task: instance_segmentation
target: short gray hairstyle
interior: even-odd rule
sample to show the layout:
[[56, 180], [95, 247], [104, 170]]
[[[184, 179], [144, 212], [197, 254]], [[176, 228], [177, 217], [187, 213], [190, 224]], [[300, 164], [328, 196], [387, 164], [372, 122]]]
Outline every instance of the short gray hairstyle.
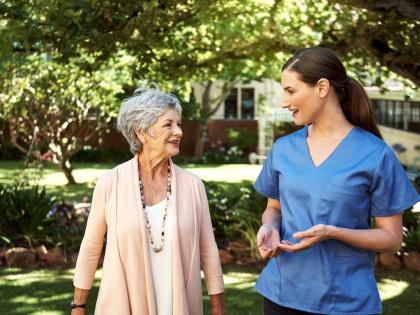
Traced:
[[164, 93], [157, 88], [137, 88], [132, 97], [124, 100], [121, 105], [117, 120], [117, 130], [123, 134], [130, 146], [130, 150], [134, 155], [141, 152], [142, 148], [142, 144], [138, 138], [135, 132], [136, 129], [148, 133], [151, 127], [161, 115], [170, 109], [175, 110], [181, 117], [182, 113], [182, 109], [178, 98], [174, 95]]

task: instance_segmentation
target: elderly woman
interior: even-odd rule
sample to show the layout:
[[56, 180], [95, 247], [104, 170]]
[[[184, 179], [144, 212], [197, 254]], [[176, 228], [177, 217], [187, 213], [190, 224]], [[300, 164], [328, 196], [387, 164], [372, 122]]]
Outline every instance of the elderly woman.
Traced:
[[174, 165], [171, 158], [178, 154], [182, 136], [181, 123], [181, 107], [175, 96], [162, 93], [157, 89], [138, 89], [132, 97], [124, 101], [120, 110], [117, 127], [127, 140], [134, 158], [114, 168], [99, 179], [94, 191], [91, 210], [77, 261], [74, 279], [75, 290], [72, 305], [72, 315], [84, 314], [84, 310], [106, 234], [107, 241], [100, 288], [96, 304], [95, 314], [131, 314], [135, 315], [164, 314], [203, 314], [200, 265], [203, 269], [211, 304], [212, 314], [224, 314], [223, 279], [218, 252], [213, 233], [206, 194], [202, 181], [194, 175]]

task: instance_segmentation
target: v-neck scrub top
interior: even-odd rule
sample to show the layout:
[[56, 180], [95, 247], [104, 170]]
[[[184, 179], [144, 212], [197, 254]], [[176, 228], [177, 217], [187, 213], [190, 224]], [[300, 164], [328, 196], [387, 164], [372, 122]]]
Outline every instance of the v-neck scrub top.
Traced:
[[[359, 127], [354, 127], [324, 162], [317, 166], [313, 163], [307, 143], [308, 126], [279, 139], [274, 143], [255, 185], [255, 189], [265, 197], [275, 199], [280, 201], [282, 215], [279, 229], [281, 238], [297, 244], [300, 240], [292, 237], [295, 232], [306, 230], [317, 224], [323, 224], [352, 229], [369, 229], [371, 216], [384, 217], [404, 211], [420, 200], [394, 153], [381, 139]], [[262, 295], [275, 303], [287, 307], [308, 312], [323, 314], [377, 314], [382, 312], [381, 302], [374, 276], [374, 252], [357, 248], [337, 240], [327, 239], [302, 252], [292, 253], [284, 252], [269, 261], [257, 280], [256, 289]]]

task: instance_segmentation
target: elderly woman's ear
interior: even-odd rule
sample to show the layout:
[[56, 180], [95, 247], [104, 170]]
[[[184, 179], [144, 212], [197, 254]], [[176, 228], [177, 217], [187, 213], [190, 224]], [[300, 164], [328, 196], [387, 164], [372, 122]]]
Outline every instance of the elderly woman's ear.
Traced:
[[134, 129], [136, 135], [139, 140], [143, 145], [145, 141], [145, 137], [143, 132], [139, 129]]

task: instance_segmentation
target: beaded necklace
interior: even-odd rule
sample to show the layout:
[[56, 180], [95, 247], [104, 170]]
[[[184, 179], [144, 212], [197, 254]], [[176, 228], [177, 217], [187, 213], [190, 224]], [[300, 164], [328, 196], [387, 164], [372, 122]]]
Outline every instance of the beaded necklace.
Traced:
[[[141, 177], [139, 176], [139, 182], [143, 211], [146, 222], [146, 226], [152, 247], [155, 253], [162, 251], [165, 238], [165, 233], [164, 231], [166, 223], [166, 219], [168, 212], [168, 207], [169, 199], [171, 192], [171, 168], [168, 160], [168, 181], [166, 191], [166, 202], [162, 221], [161, 244], [160, 246], [156, 247], [152, 236], [150, 220], [146, 210], [146, 204], [145, 200], [144, 187], [141, 180]], [[140, 165], [139, 167], [139, 174], [140, 176]]]

